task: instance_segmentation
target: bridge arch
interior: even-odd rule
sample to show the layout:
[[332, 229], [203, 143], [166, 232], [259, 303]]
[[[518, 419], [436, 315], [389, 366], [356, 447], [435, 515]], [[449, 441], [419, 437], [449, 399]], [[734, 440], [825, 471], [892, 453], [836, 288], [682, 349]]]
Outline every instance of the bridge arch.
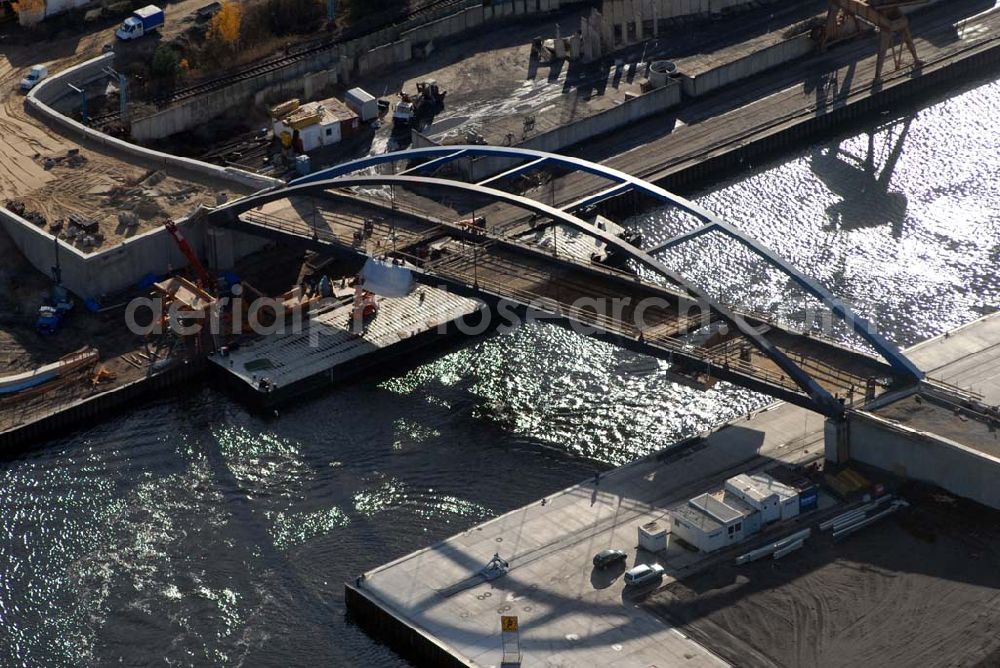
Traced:
[[[924, 376], [897, 348], [851, 312], [825, 288], [786, 263], [770, 251], [703, 208], [670, 192], [624, 173], [576, 158], [520, 149], [486, 146], [451, 146], [423, 148], [362, 158], [294, 180], [286, 186], [265, 190], [218, 207], [209, 214], [209, 218], [235, 220], [242, 214], [271, 202], [298, 196], [333, 195], [329, 191], [372, 186], [418, 186], [442, 192], [455, 191], [510, 205], [579, 231], [606, 244], [660, 276], [672, 281], [705, 307], [717, 314], [772, 361], [807, 397], [816, 410], [828, 415], [839, 415], [843, 409], [839, 402], [811, 376], [729, 306], [723, 304], [656, 258], [655, 253], [712, 231], [719, 231], [739, 241], [819, 298], [877, 350], [896, 372], [917, 380]], [[579, 217], [572, 212], [628, 190], [641, 192], [676, 206], [698, 218], [704, 224], [694, 231], [679, 235], [649, 250], [643, 250]], [[613, 184], [602, 192], [561, 208], [492, 187], [498, 181], [546, 165], [554, 165], [586, 172], [609, 180]], [[515, 158], [525, 163], [476, 183], [418, 174], [462, 158], [478, 156]], [[357, 174], [368, 167], [414, 159], [428, 160], [397, 174]]]
[[[523, 148], [473, 145], [427, 147], [369, 156], [337, 165], [291, 181], [289, 188], [333, 180], [375, 166], [391, 163], [424, 159], [428, 161], [404, 171], [403, 175], [434, 169], [463, 158], [498, 157], [525, 161], [519, 165], [477, 183], [480, 187], [545, 166], [556, 166], [593, 175], [610, 181], [612, 185], [604, 190], [563, 207], [564, 211], [577, 210], [629, 191], [642, 193], [664, 203], [673, 205], [697, 218], [704, 224], [693, 231], [679, 235], [651, 249], [646, 255], [651, 256], [665, 249], [679, 245], [710, 232], [719, 232], [737, 241], [763, 260], [783, 273], [808, 293], [819, 300], [866, 342], [896, 371], [914, 381], [921, 381], [926, 375], [890, 341], [880, 334], [872, 324], [856, 314], [827, 288], [784, 260], [768, 248], [698, 204], [639, 178], [609, 167], [578, 158]], [[620, 250], [631, 253], [634, 248]]]

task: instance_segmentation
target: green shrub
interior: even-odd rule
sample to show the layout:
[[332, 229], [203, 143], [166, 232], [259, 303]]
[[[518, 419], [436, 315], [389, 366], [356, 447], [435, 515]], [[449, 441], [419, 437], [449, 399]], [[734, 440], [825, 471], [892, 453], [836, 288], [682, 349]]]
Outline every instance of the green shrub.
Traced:
[[172, 78], [178, 73], [180, 59], [176, 51], [172, 48], [166, 45], [159, 45], [153, 55], [151, 70], [153, 76], [161, 78]]

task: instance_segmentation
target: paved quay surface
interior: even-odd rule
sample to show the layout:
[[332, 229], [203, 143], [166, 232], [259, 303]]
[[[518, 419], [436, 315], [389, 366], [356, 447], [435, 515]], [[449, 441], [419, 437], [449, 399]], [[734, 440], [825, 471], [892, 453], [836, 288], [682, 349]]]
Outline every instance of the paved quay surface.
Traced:
[[[447, 647], [457, 657], [474, 665], [500, 665], [499, 614], [519, 615], [523, 666], [568, 666], [601, 665], [624, 667], [725, 665], [718, 657], [638, 607], [634, 598], [624, 595], [620, 576], [610, 582], [592, 571], [591, 555], [609, 546], [629, 551], [629, 566], [655, 557], [636, 553], [637, 527], [652, 519], [665, 519], [667, 506], [718, 484], [739, 471], [768, 467], [776, 461], [805, 462], [823, 456], [823, 417], [784, 403], [745, 419], [733, 421], [707, 437], [704, 442], [682, 452], [655, 455], [603, 475], [596, 486], [592, 479], [478, 526], [428, 548], [367, 572], [359, 590], [386, 610]], [[919, 344], [907, 351], [913, 360], [934, 377], [983, 393], [988, 404], [1000, 400], [997, 368], [1000, 362], [1000, 316], [991, 315], [948, 334]], [[497, 552], [511, 564], [508, 574], [489, 583], [474, 575]], [[697, 557], [669, 550], [661, 562], [667, 569], [668, 581]]]
[[[1000, 36], [1000, 11], [975, 0], [934, 5], [909, 17], [919, 56], [926, 63], [920, 73], [913, 72], [906, 54], [903, 68], [895, 72], [890, 58], [886, 65], [880, 88], [874, 86], [877, 38], [870, 34], [829, 47], [828, 53], [812, 55], [739, 82], [687, 105], [672, 116], [641, 121], [608, 136], [596, 138], [572, 150], [573, 155], [598, 162], [654, 182], [684, 170], [708, 158], [779, 132], [790, 126], [827, 113], [918, 76], [926, 74], [995, 45]], [[560, 204], [576, 201], [591, 191], [593, 183], [574, 174], [546, 186], [553, 200]]]

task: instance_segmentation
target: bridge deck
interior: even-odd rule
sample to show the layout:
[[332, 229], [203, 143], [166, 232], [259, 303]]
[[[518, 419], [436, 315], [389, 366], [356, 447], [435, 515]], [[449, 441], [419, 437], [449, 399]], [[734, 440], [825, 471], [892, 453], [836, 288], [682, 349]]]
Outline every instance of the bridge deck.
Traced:
[[[242, 214], [239, 225], [366, 257], [392, 256], [404, 259], [418, 268], [418, 280], [446, 285], [449, 289], [508, 300], [560, 319], [590, 328], [588, 332], [673, 362], [674, 370], [701, 384], [725, 379], [806, 406], [807, 399], [801, 389], [772, 359], [714, 314], [695, 305], [677, 285], [652, 283], [631, 273], [581, 259], [579, 252], [560, 251], [558, 244], [543, 247], [526, 239], [491, 231], [471, 230], [425, 213], [426, 200], [421, 197], [420, 208], [407, 204], [406, 196], [397, 196], [393, 202], [353, 192], [335, 191], [332, 199], [298, 197], [273, 202]], [[864, 354], [844, 348], [826, 340], [786, 330], [758, 316], [742, 314], [748, 322], [765, 330], [767, 339], [792, 359], [829, 392], [850, 402], [861, 399], [869, 379], [883, 389], [899, 379], [886, 364]], [[434, 213], [450, 210], [439, 204]], [[521, 235], [526, 229], [519, 226], [514, 233]], [[464, 215], [452, 213], [452, 222]]]

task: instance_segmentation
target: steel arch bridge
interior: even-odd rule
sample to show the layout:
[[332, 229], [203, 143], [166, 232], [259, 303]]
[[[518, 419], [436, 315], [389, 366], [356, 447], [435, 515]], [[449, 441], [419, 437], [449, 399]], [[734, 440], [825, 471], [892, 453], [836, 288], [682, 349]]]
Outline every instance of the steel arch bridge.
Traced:
[[[655, 355], [714, 378], [726, 380], [802, 405], [831, 417], [843, 413], [843, 402], [830, 389], [853, 394], [855, 386], [879, 376], [881, 386], [920, 382], [925, 376], [897, 347], [824, 287], [733, 226], [702, 207], [653, 184], [602, 165], [571, 157], [520, 148], [464, 145], [420, 148], [366, 157], [326, 169], [221, 206], [209, 214], [210, 221], [277, 238], [297, 241], [355, 256], [389, 255], [408, 262], [418, 280], [495, 302], [502, 298], [551, 312], [569, 321], [596, 327], [596, 336]], [[876, 351], [881, 360], [808, 335], [798, 334], [719, 302], [693, 282], [655, 257], [658, 253], [710, 233], [720, 233], [746, 247], [824, 305]], [[662, 336], [656, 328], [632, 330], [625, 325], [589, 316], [561, 300], [534, 299], [510, 286], [515, 278], [528, 271], [548, 271], [550, 282], [572, 276], [577, 283], [587, 282], [591, 293], [622, 294], [624, 284], [633, 292], [674, 300], [670, 334]], [[402, 248], [395, 245], [400, 231], [392, 224], [393, 251], [383, 248], [374, 253], [334, 228], [323, 229], [261, 212], [267, 204], [301, 198], [366, 204], [417, 226]], [[683, 211], [699, 221], [699, 226], [645, 251], [582, 217], [579, 212], [626, 193], [638, 193]], [[395, 201], [369, 199], [358, 192], [374, 186], [428, 194], [425, 202], [444, 197], [482, 199], [519, 210], [530, 221], [513, 233], [505, 229], [477, 229]], [[553, 227], [554, 244], [558, 225], [599, 242], [669, 283], [669, 287], [562, 256], [525, 241], [526, 232]], [[608, 183], [602, 190], [557, 206], [499, 189], [508, 180], [540, 169], [585, 173]], [[727, 327], [732, 336], [708, 354], [697, 350], [682, 338], [706, 323], [681, 320], [681, 300], [693, 300]], [[463, 250], [442, 260], [428, 260], [416, 251], [441, 238], [457, 240]], [[767, 362], [748, 369], [746, 344]], [[507, 281], [490, 280], [490, 272], [513, 262], [515, 268], [506, 270]], [[436, 173], [459, 160], [465, 177]], [[480, 180], [472, 176], [477, 170], [486, 172]]]

